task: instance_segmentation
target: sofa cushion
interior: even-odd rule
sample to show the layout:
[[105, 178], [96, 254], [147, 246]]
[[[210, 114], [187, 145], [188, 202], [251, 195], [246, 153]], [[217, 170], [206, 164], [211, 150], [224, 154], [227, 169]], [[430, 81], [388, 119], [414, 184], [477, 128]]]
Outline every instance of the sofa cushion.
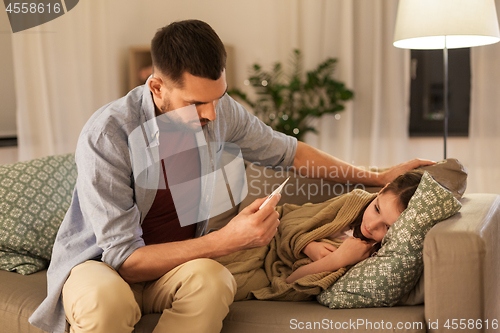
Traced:
[[424, 275], [425, 268], [424, 266], [424, 271], [422, 272], [418, 281], [414, 288], [412, 289], [399, 300], [396, 305], [415, 305], [424, 304], [425, 298], [425, 284]]
[[29, 324], [28, 319], [35, 310], [40, 304], [46, 296], [46, 270], [31, 275], [25, 276], [12, 272], [0, 271], [0, 313], [1, 323], [0, 332], [44, 333], [43, 331], [34, 327]]
[[[275, 333], [299, 331], [312, 332], [386, 332], [395, 331], [399, 333], [406, 332], [426, 332], [426, 321], [424, 315], [424, 306], [408, 306], [388, 308], [364, 309], [345, 309], [333, 311], [312, 301], [304, 302], [251, 301], [235, 302], [230, 306], [230, 310], [223, 323], [222, 333], [236, 332], [241, 333], [253, 333], [258, 332]], [[406, 327], [400, 323], [408, 323]], [[382, 328], [380, 323], [384, 323]]]
[[389, 230], [382, 241], [382, 246], [376, 256], [367, 259], [357, 264], [332, 286], [318, 295], [317, 300], [322, 304], [331, 308], [349, 308], [393, 306], [407, 293], [414, 287], [422, 273], [423, 265], [423, 257], [422, 253], [424, 238], [427, 233], [434, 224], [449, 217], [454, 214], [461, 208], [461, 204], [456, 200], [451, 192], [445, 189], [430, 176], [428, 172], [425, 172], [419, 185], [407, 208]]
[[0, 166], [0, 269], [16, 272], [22, 274], [31, 274], [47, 267], [50, 259], [53, 245], [59, 227], [70, 204], [77, 175], [76, 167], [73, 153], [64, 155], [51, 156], [29, 161]]
[[[382, 320], [386, 323], [391, 322], [394, 328], [398, 322], [407, 322], [413, 324], [411, 328], [402, 329], [397, 332], [425, 332], [424, 306], [410, 306], [380, 309], [363, 309], [332, 311], [314, 302], [293, 302], [253, 301], [235, 302], [229, 308], [229, 313], [223, 323], [222, 333], [227, 332], [249, 333], [260, 332], [282, 332], [301, 327], [310, 323], [322, 323], [322, 325], [344, 325], [343, 332], [356, 332], [363, 331], [366, 325], [380, 324]], [[31, 314], [38, 306], [46, 295], [46, 270], [31, 275], [25, 276], [10, 272], [0, 271], [0, 310], [1, 325], [0, 332], [44, 333], [42, 331], [30, 325], [28, 319]], [[144, 315], [135, 327], [134, 333], [151, 333], [156, 325], [161, 314], [160, 313]], [[355, 321], [356, 325], [347, 325]], [[359, 319], [363, 319], [362, 323]]]

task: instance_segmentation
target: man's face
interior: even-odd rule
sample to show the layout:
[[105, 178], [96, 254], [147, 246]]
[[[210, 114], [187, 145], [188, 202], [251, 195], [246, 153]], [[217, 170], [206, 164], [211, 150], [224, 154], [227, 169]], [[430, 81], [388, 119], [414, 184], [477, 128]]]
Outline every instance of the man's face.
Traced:
[[[180, 122], [191, 130], [195, 130], [216, 119], [216, 106], [220, 98], [226, 93], [227, 87], [225, 69], [218, 80], [213, 80], [194, 76], [186, 72], [183, 75], [183, 83], [182, 87], [176, 86], [167, 78], [163, 76], [159, 77], [154, 76], [150, 79], [149, 86], [153, 94], [154, 101], [157, 108], [156, 115], [163, 114], [174, 117], [176, 122]], [[179, 112], [173, 111], [190, 105], [195, 105], [197, 115], [190, 114], [181, 110]], [[176, 113], [168, 114], [172, 111]]]

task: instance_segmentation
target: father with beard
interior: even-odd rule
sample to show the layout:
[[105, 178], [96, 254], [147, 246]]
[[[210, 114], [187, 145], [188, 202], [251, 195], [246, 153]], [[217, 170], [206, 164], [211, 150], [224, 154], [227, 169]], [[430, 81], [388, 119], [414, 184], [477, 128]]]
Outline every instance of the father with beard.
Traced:
[[398, 165], [382, 173], [366, 172], [283, 134], [272, 130], [228, 96], [225, 71], [226, 53], [222, 42], [209, 25], [196, 19], [173, 23], [159, 30], [152, 40], [153, 73], [144, 85], [134, 89], [124, 97], [101, 108], [91, 117], [81, 132], [76, 151], [78, 177], [71, 205], [58, 232], [48, 273], [48, 296], [29, 320], [32, 324], [46, 331], [63, 333], [67, 322], [71, 325], [71, 332], [132, 332], [143, 314], [162, 313], [154, 332], [219, 332], [236, 290], [234, 279], [227, 269], [211, 259], [244, 249], [268, 245], [279, 225], [278, 214], [274, 209], [280, 198], [276, 195], [264, 208], [258, 209], [266, 198], [257, 199], [220, 230], [208, 233], [206, 229], [214, 191], [212, 176], [218, 165], [224, 143], [232, 143], [240, 147], [245, 160], [273, 167], [293, 167], [301, 171], [313, 161], [318, 170], [325, 170], [322, 178], [329, 179], [327, 171], [334, 166], [345, 177], [331, 180], [372, 185], [384, 185], [402, 173], [430, 161], [414, 160]]

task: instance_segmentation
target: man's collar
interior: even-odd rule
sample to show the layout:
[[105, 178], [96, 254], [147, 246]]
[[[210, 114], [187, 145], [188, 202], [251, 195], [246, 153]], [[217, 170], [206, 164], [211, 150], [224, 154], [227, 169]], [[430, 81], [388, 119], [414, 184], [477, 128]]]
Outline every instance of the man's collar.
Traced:
[[151, 92], [149, 88], [148, 83], [152, 76], [150, 76], [146, 82], [143, 87], [142, 105], [142, 109], [144, 113], [145, 119], [145, 127], [149, 142], [150, 142], [150, 147], [157, 146], [158, 142], [159, 129], [157, 124], [155, 112], [155, 106]]

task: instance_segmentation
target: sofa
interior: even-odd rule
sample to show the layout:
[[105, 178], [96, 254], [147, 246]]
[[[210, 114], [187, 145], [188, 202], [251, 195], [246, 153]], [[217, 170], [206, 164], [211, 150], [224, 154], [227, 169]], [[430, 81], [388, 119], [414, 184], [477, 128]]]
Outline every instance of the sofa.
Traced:
[[[223, 323], [222, 333], [284, 332], [300, 330], [312, 331], [373, 332], [447, 332], [451, 331], [484, 332], [498, 332], [500, 316], [500, 287], [497, 278], [500, 274], [500, 247], [499, 243], [500, 195], [480, 193], [466, 194], [460, 200], [463, 206], [459, 213], [433, 227], [425, 238], [423, 254], [424, 272], [414, 289], [393, 307], [348, 309], [330, 309], [315, 302], [245, 301], [233, 303]], [[53, 163], [52, 157], [0, 167], [0, 241], [6, 228], [8, 207], [19, 205], [24, 201], [19, 198], [30, 191], [26, 190], [40, 177], [32, 167], [44, 170], [43, 182], [47, 183], [46, 193], [56, 193], [64, 199], [56, 203], [60, 207], [52, 207], [53, 222], [63, 218], [71, 197], [68, 187], [74, 186], [76, 168], [72, 154], [55, 157], [61, 163]], [[43, 332], [28, 323], [28, 318], [46, 296], [46, 268], [33, 274], [23, 275], [13, 271], [0, 270], [0, 333], [36, 333]], [[209, 227], [213, 229], [222, 227], [234, 216], [256, 198], [267, 194], [287, 177], [287, 173], [258, 167], [251, 165], [247, 170], [248, 193], [242, 202], [235, 205], [229, 210], [211, 219]], [[308, 202], [320, 202], [353, 189], [353, 185], [344, 185], [291, 175], [287, 190], [283, 192], [281, 202], [300, 204]], [[135, 333], [152, 332], [160, 314], [145, 315], [136, 326]], [[377, 192], [379, 188], [364, 188], [370, 192]], [[12, 185], [21, 179], [22, 186]], [[0, 251], [9, 251], [0, 245]], [[31, 210], [30, 206], [24, 207], [25, 211]], [[38, 185], [38, 190], [42, 191], [43, 186]], [[18, 215], [22, 217], [22, 208]]]

